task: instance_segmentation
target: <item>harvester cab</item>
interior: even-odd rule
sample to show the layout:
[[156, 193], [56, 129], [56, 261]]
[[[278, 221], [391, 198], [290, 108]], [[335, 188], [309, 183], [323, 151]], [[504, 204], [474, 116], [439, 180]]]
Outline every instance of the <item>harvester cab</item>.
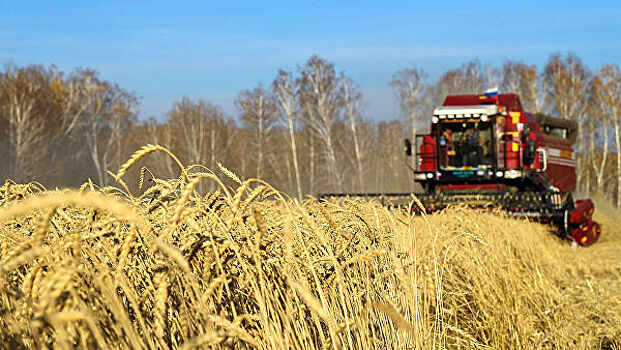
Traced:
[[597, 240], [601, 231], [599, 225], [592, 220], [593, 204], [590, 199], [580, 200], [574, 203], [571, 194], [576, 184], [574, 153], [572, 147], [574, 125], [569, 121], [538, 114], [530, 114], [523, 110], [517, 94], [484, 94], [480, 95], [452, 95], [447, 97], [443, 105], [435, 109], [431, 121], [429, 134], [418, 136], [414, 143], [406, 139], [406, 154], [412, 154], [412, 145], [417, 151], [413, 178], [425, 189], [425, 193], [418, 195], [427, 211], [438, 210], [455, 203], [461, 203], [478, 208], [500, 208], [515, 216], [525, 216], [553, 223], [557, 226], [559, 236], [581, 245], [590, 245]]

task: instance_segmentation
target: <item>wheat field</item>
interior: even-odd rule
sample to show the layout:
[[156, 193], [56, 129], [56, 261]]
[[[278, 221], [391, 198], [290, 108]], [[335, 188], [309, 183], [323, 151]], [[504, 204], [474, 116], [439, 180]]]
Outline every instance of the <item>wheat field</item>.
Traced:
[[[114, 175], [119, 186], [101, 188], [90, 182], [77, 189], [47, 190], [37, 183], [17, 184], [7, 180], [0, 189], [0, 343], [4, 348], [195, 349], [209, 348], [258, 349], [552, 349], [621, 348], [621, 231], [618, 212], [599, 200], [595, 217], [603, 226], [601, 241], [589, 248], [573, 248], [549, 233], [549, 226], [504, 217], [502, 213], [480, 213], [457, 207], [431, 215], [413, 216], [405, 209], [391, 209], [374, 202], [355, 200], [327, 204], [310, 198], [300, 204], [258, 179], [242, 180], [226, 169], [221, 169], [236, 186], [227, 186], [213, 173], [201, 167], [184, 167], [170, 152], [159, 146], [148, 145], [139, 150]], [[178, 179], [157, 179], [144, 167], [134, 179], [127, 174], [130, 168], [140, 169], [140, 159], [154, 152], [166, 152], [180, 165]], [[218, 191], [200, 194], [198, 185], [208, 182], [217, 183]], [[131, 193], [129, 182], [138, 183], [139, 194]]]

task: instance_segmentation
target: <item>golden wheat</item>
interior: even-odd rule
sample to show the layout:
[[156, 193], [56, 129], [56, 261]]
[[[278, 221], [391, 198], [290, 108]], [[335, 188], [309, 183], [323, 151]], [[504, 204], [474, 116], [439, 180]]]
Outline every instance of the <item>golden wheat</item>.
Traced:
[[[143, 157], [158, 150], [173, 155], [161, 146], [147, 145], [134, 154], [114, 176], [123, 190], [86, 183], [79, 190], [47, 191], [37, 183], [23, 185], [7, 180], [0, 189], [0, 341], [7, 348], [101, 348], [105, 349], [200, 348], [270, 349], [387, 348], [403, 349], [470, 348], [619, 348], [621, 333], [621, 263], [617, 255], [621, 245], [617, 211], [598, 202], [597, 219], [603, 223], [604, 233], [596, 246], [576, 250], [548, 233], [544, 225], [458, 208], [417, 217], [402, 209], [391, 209], [374, 202], [350, 200], [339, 203], [323, 203], [309, 198], [300, 204], [258, 179], [243, 180], [223, 166], [219, 170], [238, 185], [230, 189], [210, 171], [179, 164], [180, 176], [174, 180], [158, 179], [144, 167], [137, 176], [138, 188], [146, 187], [140, 197], [134, 198], [126, 188], [127, 171]], [[198, 184], [205, 179], [218, 187], [214, 193], [203, 193]]]

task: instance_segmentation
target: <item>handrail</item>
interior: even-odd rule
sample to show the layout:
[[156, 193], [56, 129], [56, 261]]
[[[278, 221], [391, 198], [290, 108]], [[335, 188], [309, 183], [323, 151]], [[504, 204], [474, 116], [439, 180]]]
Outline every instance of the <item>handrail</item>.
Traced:
[[547, 169], [547, 153], [545, 149], [546, 148], [538, 148], [537, 151], [538, 152], [542, 155], [542, 160], [540, 161], [544, 164], [543, 165], [542, 169], [540, 169], [541, 172], [545, 172]]

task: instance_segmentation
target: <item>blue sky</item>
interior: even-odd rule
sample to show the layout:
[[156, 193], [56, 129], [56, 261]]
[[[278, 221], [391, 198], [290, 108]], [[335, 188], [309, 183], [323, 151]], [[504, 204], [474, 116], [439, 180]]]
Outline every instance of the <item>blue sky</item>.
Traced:
[[360, 85], [366, 100], [366, 117], [379, 120], [393, 118], [400, 114], [388, 84], [394, 72], [413, 64], [428, 71], [431, 82], [444, 72], [474, 58], [497, 64], [507, 59], [514, 59], [543, 66], [551, 53], [575, 53], [593, 70], [606, 63], [621, 63], [621, 1], [515, 1], [511, 2], [421, 1], [187, 1], [16, 1], [0, 0], [0, 64], [54, 64], [66, 72], [78, 67], [93, 68], [100, 72], [102, 78], [119, 84], [140, 96], [141, 117], [163, 117], [175, 101], [186, 95], [194, 99], [200, 98], [218, 104], [230, 115], [236, 114], [233, 101], [239, 91], [271, 82], [279, 68], [294, 70], [315, 53], [332, 62]]

